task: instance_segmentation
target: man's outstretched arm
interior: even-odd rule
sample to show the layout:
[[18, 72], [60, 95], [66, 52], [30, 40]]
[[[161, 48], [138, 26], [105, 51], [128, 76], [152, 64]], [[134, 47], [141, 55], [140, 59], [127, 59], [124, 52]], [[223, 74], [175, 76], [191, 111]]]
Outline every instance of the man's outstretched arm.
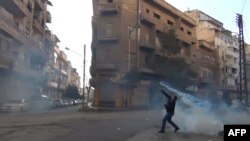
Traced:
[[168, 98], [170, 98], [170, 95], [165, 92], [166, 91], [161, 90], [162, 93]]

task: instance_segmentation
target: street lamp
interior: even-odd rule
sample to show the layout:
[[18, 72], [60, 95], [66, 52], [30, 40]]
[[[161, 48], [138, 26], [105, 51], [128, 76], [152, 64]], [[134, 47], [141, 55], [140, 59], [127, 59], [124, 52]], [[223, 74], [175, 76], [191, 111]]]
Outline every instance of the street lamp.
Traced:
[[[64, 48], [67, 50], [69, 50], [82, 57], [83, 57], [83, 67], [84, 65], [83, 72], [83, 87], [82, 91], [83, 97], [83, 107], [86, 107], [88, 103], [88, 99], [85, 99], [85, 71], [86, 57], [86, 45], [84, 45], [83, 55], [78, 53], [79, 52], [74, 51], [67, 47]], [[86, 105], [84, 101], [84, 100], [86, 100]]]

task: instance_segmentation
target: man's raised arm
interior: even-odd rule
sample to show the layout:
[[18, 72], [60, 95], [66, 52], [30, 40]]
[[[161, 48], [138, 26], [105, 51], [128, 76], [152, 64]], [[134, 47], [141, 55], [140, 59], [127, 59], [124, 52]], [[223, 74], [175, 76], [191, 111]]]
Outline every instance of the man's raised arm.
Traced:
[[170, 95], [165, 92], [166, 91], [161, 90], [162, 93], [168, 98], [170, 98]]

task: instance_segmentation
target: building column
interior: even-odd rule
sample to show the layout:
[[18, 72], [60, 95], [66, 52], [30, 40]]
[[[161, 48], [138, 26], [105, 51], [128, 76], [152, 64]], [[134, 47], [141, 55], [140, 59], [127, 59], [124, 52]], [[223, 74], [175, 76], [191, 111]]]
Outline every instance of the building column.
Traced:
[[122, 91], [123, 93], [122, 88], [122, 87], [118, 85], [116, 88], [116, 98], [115, 102], [116, 108], [121, 108], [123, 105], [123, 97], [122, 99], [123, 95]]
[[98, 107], [99, 106], [100, 96], [100, 88], [98, 83], [97, 86], [94, 91], [94, 97], [93, 101], [94, 107]]

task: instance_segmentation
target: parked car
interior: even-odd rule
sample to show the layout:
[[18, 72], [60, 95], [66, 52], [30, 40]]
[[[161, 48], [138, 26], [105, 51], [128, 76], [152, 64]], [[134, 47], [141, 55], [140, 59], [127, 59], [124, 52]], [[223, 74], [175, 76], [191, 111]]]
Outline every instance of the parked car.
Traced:
[[26, 99], [11, 99], [9, 100], [8, 100], [5, 102], [4, 103], [1, 107], [1, 111], [4, 112], [18, 112], [22, 111], [27, 110], [28, 105], [25, 100]]
[[35, 95], [29, 99], [29, 110], [32, 111], [45, 111], [55, 107], [55, 105], [51, 99], [50, 99], [45, 95]]
[[59, 99], [55, 100], [53, 100], [54, 105], [57, 107], [62, 107], [63, 105], [63, 100]]

